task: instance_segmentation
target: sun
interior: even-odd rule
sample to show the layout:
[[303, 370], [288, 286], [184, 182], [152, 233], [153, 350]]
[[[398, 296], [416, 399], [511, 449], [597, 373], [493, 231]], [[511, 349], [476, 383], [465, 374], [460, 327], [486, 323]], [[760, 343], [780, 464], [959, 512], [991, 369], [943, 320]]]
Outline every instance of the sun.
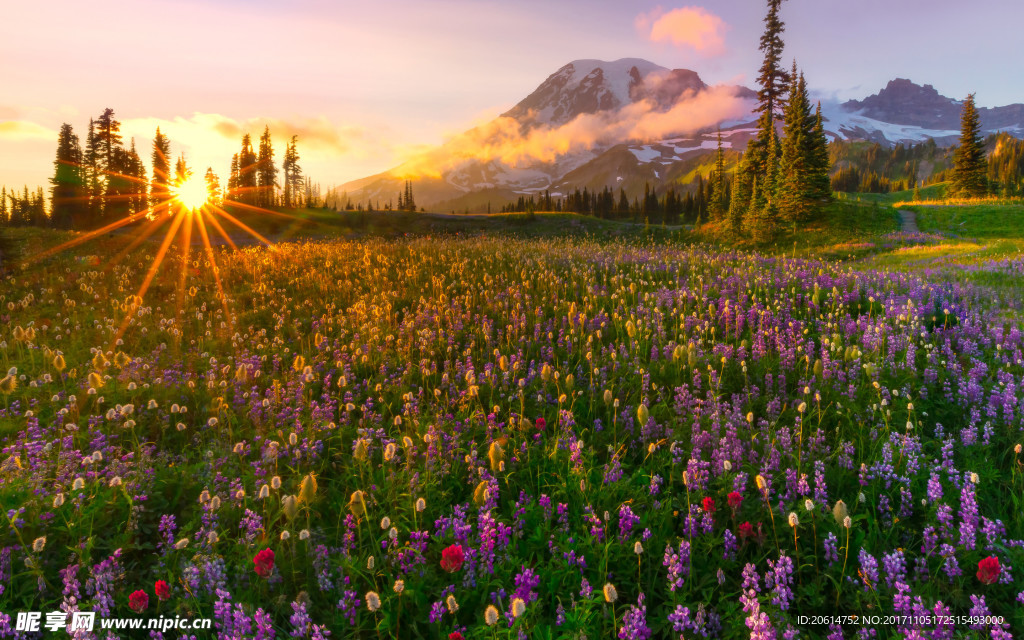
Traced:
[[204, 180], [198, 177], [189, 177], [176, 187], [173, 198], [188, 210], [194, 210], [199, 209], [207, 203], [209, 196], [208, 188]]

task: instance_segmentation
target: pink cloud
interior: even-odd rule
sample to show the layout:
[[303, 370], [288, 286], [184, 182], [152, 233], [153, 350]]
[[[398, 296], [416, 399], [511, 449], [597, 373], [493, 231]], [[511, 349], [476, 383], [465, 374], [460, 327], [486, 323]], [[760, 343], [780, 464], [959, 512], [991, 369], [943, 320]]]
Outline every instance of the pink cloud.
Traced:
[[715, 56], [725, 52], [724, 33], [729, 27], [721, 18], [701, 7], [695, 6], [686, 6], [665, 12], [660, 7], [648, 14], [641, 14], [636, 21], [637, 26], [651, 41], [669, 43], [678, 47], [689, 48], [705, 56]]

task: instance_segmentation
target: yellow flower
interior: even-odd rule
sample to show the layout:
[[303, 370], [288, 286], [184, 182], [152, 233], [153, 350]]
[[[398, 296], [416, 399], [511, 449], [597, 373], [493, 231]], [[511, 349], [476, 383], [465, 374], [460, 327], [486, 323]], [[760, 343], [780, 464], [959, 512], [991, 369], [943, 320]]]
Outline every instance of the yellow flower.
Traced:
[[348, 502], [348, 507], [351, 513], [357, 517], [363, 516], [366, 512], [366, 504], [364, 494], [361, 490], [357, 490], [351, 494], [349, 504]]
[[643, 427], [647, 425], [649, 418], [649, 411], [646, 405], [642, 404], [638, 407], [637, 415], [640, 426]]
[[513, 598], [511, 605], [511, 610], [513, 618], [518, 618], [525, 613], [526, 607], [524, 600], [521, 598]]
[[318, 487], [314, 474], [311, 473], [304, 477], [301, 483], [298, 498], [299, 502], [308, 503], [312, 501], [316, 494]]
[[489, 605], [486, 609], [484, 615], [485, 622], [488, 626], [492, 626], [497, 623], [499, 617], [499, 613], [497, 609], [494, 605]]
[[842, 524], [848, 515], [848, 510], [846, 505], [844, 501], [840, 499], [835, 504], [832, 511], [836, 522]]
[[613, 603], [616, 601], [618, 596], [616, 588], [610, 583], [606, 583], [603, 588], [603, 593], [605, 600], [609, 603]]
[[374, 612], [380, 608], [381, 604], [379, 596], [375, 591], [370, 591], [366, 594], [365, 598], [369, 611]]
[[502, 467], [505, 457], [504, 451], [500, 444], [496, 441], [491, 442], [488, 452], [488, 456], [490, 463], [491, 471], [497, 473]]

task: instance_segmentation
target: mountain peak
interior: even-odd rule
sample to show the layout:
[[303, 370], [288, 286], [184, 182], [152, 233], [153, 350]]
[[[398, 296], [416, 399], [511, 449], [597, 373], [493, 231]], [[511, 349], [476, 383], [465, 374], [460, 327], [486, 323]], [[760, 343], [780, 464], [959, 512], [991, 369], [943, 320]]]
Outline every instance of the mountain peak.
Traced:
[[960, 102], [943, 96], [930, 84], [919, 85], [908, 79], [896, 78], [888, 82], [885, 88], [878, 93], [859, 101], [851, 100], [842, 105], [846, 111], [857, 111], [867, 117], [896, 124], [913, 125], [936, 129], [955, 129], [959, 126]]
[[[593, 59], [579, 59], [566, 64], [549, 77], [528, 96], [503, 115], [518, 120], [528, 127], [536, 125], [559, 125], [567, 123], [579, 115], [617, 109], [644, 97], [638, 89], [651, 74], [659, 77], [674, 73], [666, 68], [639, 58], [624, 58], [614, 61], [605, 61]], [[697, 90], [704, 85], [697, 77], [698, 86], [691, 82]], [[684, 71], [695, 76], [694, 72]]]

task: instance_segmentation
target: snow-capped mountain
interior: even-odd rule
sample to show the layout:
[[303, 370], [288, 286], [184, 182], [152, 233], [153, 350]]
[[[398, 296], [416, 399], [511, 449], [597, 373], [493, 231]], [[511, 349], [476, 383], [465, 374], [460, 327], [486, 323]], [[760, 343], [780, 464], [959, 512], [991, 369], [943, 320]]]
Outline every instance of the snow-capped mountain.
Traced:
[[[615, 61], [576, 60], [557, 70], [524, 99], [490, 123], [472, 129], [428, 153], [393, 170], [342, 185], [336, 191], [339, 198], [381, 206], [394, 201], [407, 179], [412, 180], [417, 204], [441, 210], [483, 210], [490, 202], [495, 208], [519, 196], [546, 192], [558, 197], [576, 188], [624, 188], [630, 195], [642, 192], [645, 182], [657, 189], [669, 183], [687, 184], [698, 172], [706, 176], [720, 129], [724, 149], [741, 152], [755, 132], [754, 92], [744, 87], [710, 87], [692, 70], [671, 70], [642, 59], [628, 58]], [[825, 130], [832, 139], [873, 141], [886, 145], [919, 143], [931, 138], [941, 145], [955, 144], [959, 136], [961, 102], [941, 95], [932, 87], [897, 78], [876, 94], [860, 100], [822, 103]], [[1024, 136], [1024, 104], [978, 109], [984, 133], [1003, 131]]]
[[545, 80], [536, 90], [503, 115], [517, 120], [528, 127], [543, 125], [564, 125], [580, 115], [615, 110], [641, 100], [651, 100], [658, 109], [667, 110], [687, 91], [695, 93], [708, 87], [695, 72], [683, 69], [671, 70], [641, 59], [628, 58], [610, 62], [595, 60], [576, 60], [564, 66]]
[[[494, 121], [468, 131], [428, 154], [387, 172], [342, 185], [335, 190], [339, 196], [357, 203], [369, 200], [377, 207], [395, 199], [406, 179], [412, 179], [417, 204], [460, 207], [470, 201], [476, 207], [480, 200], [466, 195], [486, 191], [497, 206], [518, 195], [547, 191], [557, 194], [565, 176], [575, 173], [604, 154], [627, 144], [637, 164], [649, 164], [659, 140], [664, 142], [657, 156], [670, 163], [688, 153], [704, 149], [709, 141], [703, 135], [722, 119], [706, 112], [718, 102], [728, 102], [732, 110], [723, 114], [732, 118], [734, 125], [746, 120], [755, 94], [745, 87], [709, 87], [696, 72], [684, 69], [672, 70], [641, 59], [629, 58], [614, 61], [578, 60], [568, 63], [546, 79], [533, 92]], [[637, 170], [637, 166], [622, 168], [628, 177], [613, 176], [611, 186], [618, 186]], [[655, 169], [643, 172], [656, 183], [661, 180], [662, 171]], [[659, 135], [650, 135], [651, 125]]]

